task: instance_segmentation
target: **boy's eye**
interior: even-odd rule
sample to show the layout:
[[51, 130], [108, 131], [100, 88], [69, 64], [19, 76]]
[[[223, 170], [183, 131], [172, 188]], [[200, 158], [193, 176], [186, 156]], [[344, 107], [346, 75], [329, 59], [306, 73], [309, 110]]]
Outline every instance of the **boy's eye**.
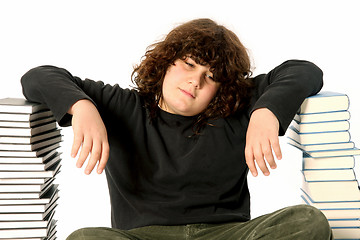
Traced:
[[189, 67], [193, 68], [195, 66], [193, 64], [187, 61], [185, 61], [185, 65], [186, 63]]
[[205, 74], [206, 79], [209, 79], [209, 81], [214, 82], [215, 82], [214, 78], [212, 74]]
[[212, 75], [208, 74], [206, 74], [206, 77], [214, 81], [214, 79]]

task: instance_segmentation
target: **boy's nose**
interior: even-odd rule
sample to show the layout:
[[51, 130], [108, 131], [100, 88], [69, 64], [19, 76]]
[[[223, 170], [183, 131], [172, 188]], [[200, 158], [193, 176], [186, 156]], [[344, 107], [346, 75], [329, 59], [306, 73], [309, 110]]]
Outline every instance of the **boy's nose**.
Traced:
[[201, 87], [202, 79], [203, 78], [202, 74], [195, 74], [189, 79], [189, 83], [191, 83], [195, 88], [199, 88]]
[[188, 82], [191, 84], [196, 88], [200, 87], [199, 86], [199, 82], [200, 81], [196, 80], [193, 79]]

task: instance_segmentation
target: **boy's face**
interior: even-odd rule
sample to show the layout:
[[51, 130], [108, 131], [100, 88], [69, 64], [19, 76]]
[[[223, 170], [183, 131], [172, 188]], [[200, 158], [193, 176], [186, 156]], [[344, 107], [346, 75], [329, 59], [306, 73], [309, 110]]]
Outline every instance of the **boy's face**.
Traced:
[[169, 67], [164, 78], [162, 89], [162, 98], [159, 104], [162, 109], [170, 113], [186, 116], [193, 116], [198, 114], [205, 110], [215, 95], [220, 85], [220, 83], [213, 81], [213, 75], [210, 71], [210, 67], [197, 64], [191, 57], [187, 57], [185, 60], [179, 59], [174, 62], [174, 64]]

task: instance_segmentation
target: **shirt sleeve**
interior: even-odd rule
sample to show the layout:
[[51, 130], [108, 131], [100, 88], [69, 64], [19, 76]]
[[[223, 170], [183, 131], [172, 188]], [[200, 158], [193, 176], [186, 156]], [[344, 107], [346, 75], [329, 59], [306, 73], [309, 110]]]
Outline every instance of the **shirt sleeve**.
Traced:
[[83, 80], [73, 75], [65, 69], [52, 66], [40, 66], [30, 70], [22, 76], [21, 81], [24, 96], [30, 101], [38, 102], [46, 104], [53, 113], [60, 126], [69, 126], [71, 123], [71, 115], [67, 113], [72, 105], [79, 100], [83, 99], [87, 99], [93, 102], [101, 114], [107, 111], [114, 111], [115, 108], [119, 109], [123, 106], [126, 106], [127, 98], [131, 97], [130, 90], [125, 90], [116, 85], [112, 86], [99, 81], [95, 81], [88, 79]]
[[280, 126], [279, 135], [284, 135], [294, 116], [300, 107], [305, 98], [315, 94], [319, 92], [323, 85], [323, 74], [321, 69], [311, 62], [300, 60], [290, 60], [283, 63], [275, 68], [267, 74], [260, 75], [254, 78], [255, 86], [252, 100], [251, 101], [250, 114], [257, 109], [262, 108], [268, 108], [278, 118]]

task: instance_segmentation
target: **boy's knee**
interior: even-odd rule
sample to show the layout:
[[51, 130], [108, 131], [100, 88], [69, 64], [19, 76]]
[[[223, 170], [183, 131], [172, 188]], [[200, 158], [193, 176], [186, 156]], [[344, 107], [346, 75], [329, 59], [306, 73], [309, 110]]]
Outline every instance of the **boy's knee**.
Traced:
[[79, 229], [70, 234], [66, 239], [67, 240], [93, 240], [98, 239], [96, 240], [104, 239], [108, 239], [107, 236], [107, 235], [102, 228], [82, 228], [80, 229]]
[[117, 229], [102, 227], [94, 227], [92, 228], [82, 228], [75, 231], [71, 234], [68, 236], [66, 240], [127, 240], [132, 239], [130, 235], [125, 231], [124, 231]]
[[318, 209], [312, 206], [308, 205], [298, 205], [294, 207], [294, 210], [298, 212], [296, 213], [300, 216], [305, 218], [309, 220], [309, 223], [320, 222], [327, 222], [327, 220], [324, 214]]
[[85, 236], [89, 234], [86, 233], [87, 229], [88, 228], [83, 228], [85, 229], [79, 229], [70, 234], [66, 239], [67, 240], [82, 240], [86, 239]]
[[297, 205], [299, 206], [295, 206], [294, 210], [297, 211], [299, 217], [303, 218], [302, 224], [304, 229], [308, 229], [313, 235], [314, 236], [322, 236], [321, 240], [322, 239], [330, 239], [331, 234], [332, 235], [330, 226], [328, 221], [324, 214], [318, 209], [312, 206], [306, 205]]

